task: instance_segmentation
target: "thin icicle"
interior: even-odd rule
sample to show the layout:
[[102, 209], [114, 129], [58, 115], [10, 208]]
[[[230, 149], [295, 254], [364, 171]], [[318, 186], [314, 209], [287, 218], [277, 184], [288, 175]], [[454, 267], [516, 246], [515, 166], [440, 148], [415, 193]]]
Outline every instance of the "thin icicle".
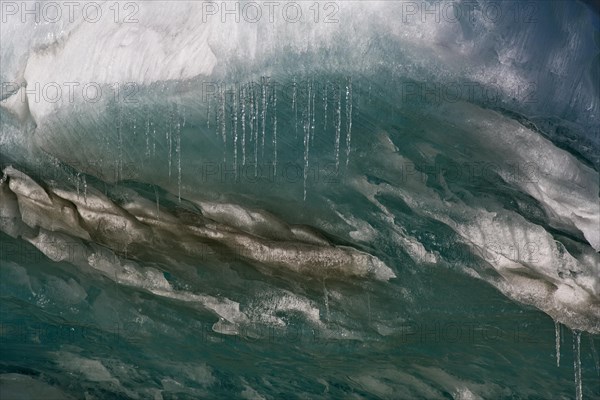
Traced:
[[272, 113], [273, 117], [273, 159], [274, 172], [274, 176], [276, 176], [277, 172], [277, 115], [277, 93], [274, 87], [273, 94], [273, 109]]
[[296, 80], [294, 76], [293, 80], [292, 89], [292, 110], [294, 114], [294, 123], [295, 137], [297, 138], [298, 129], [297, 124], [298, 120], [297, 109], [297, 89]]
[[219, 101], [220, 125], [219, 127], [223, 142], [223, 162], [226, 163], [226, 157], [227, 151], [226, 147], [227, 143], [226, 124], [226, 103], [225, 92], [222, 87], [219, 91]]
[[167, 120], [166, 139], [168, 147], [168, 174], [169, 178], [171, 177], [172, 155], [172, 134], [171, 129], [172, 111], [170, 105]]
[[156, 154], [156, 144], [157, 140], [156, 135], [156, 127], [151, 121], [151, 123], [153, 127], [153, 142], [152, 155], [155, 156]]
[[176, 146], [178, 169], [178, 199], [181, 203], [181, 178], [182, 174], [181, 165], [181, 131], [180, 118], [177, 107], [176, 109], [176, 121], [175, 134]]
[[265, 142], [266, 128], [267, 110], [268, 106], [267, 97], [267, 92], [269, 84], [268, 77], [262, 77], [261, 80], [262, 109], [261, 112], [262, 134], [261, 139], [261, 156], [264, 160], [264, 152]]
[[118, 141], [118, 166], [117, 172], [119, 179], [122, 175], [123, 152], [122, 124], [122, 115], [120, 107], [118, 107], [117, 123]]
[[296, 81], [294, 76], [292, 86], [292, 110], [295, 111], [296, 109]]
[[313, 111], [312, 102], [313, 96], [312, 91], [313, 87], [312, 86], [312, 82], [309, 80], [307, 84], [307, 95], [308, 93], [307, 99], [307, 101], [308, 99], [306, 116], [308, 125], [309, 135], [309, 143], [312, 136], [312, 109]]
[[221, 115], [220, 124], [220, 129], [221, 135], [223, 139], [223, 143], [226, 144], [227, 139], [226, 132], [226, 100], [225, 93], [223, 89], [221, 89], [220, 92], [220, 111]]
[[[304, 140], [304, 157], [303, 180], [303, 199], [306, 200], [307, 194], [307, 182], [309, 166], [309, 157], [310, 135], [311, 130], [310, 125], [311, 120], [310, 115], [310, 101], [311, 97], [309, 92], [307, 108], [303, 114]], [[310, 86], [309, 89], [310, 92]]]
[[237, 180], [237, 173], [238, 151], [238, 134], [237, 130], [238, 120], [238, 96], [237, 92], [233, 92], [233, 109], [232, 113], [233, 121], [232, 120], [233, 128], [233, 138], [234, 160], [234, 164], [235, 176]]
[[220, 114], [221, 110], [220, 105], [220, 92], [218, 92], [216, 101], [217, 103], [215, 107], [215, 133], [218, 137], [220, 133], [219, 128], [220, 130]]
[[314, 80], [311, 84], [312, 88], [312, 95], [311, 104], [312, 102], [311, 109], [311, 141], [314, 146], [315, 140], [314, 141], [315, 136], [315, 106], [316, 90], [314, 87]]
[[249, 114], [248, 119], [249, 117], [250, 137], [251, 142], [254, 138], [254, 88], [250, 86], [249, 101]]
[[241, 105], [241, 111], [242, 133], [242, 139], [241, 137], [242, 143], [242, 165], [246, 165], [246, 95], [245, 88], [241, 88], [241, 100], [240, 98]]
[[[250, 132], [249, 140], [252, 141], [254, 140], [254, 121], [255, 117], [254, 106], [254, 87], [250, 85], [249, 92], [249, 117], [248, 115]], [[257, 174], [257, 170], [256, 159], [255, 157], [255, 175]]]
[[555, 337], [556, 357], [556, 364], [558, 368], [560, 365], [560, 335], [560, 329], [561, 329], [559, 321], [555, 321]]
[[308, 127], [309, 131], [310, 140], [312, 140], [312, 119], [313, 121], [312, 112], [313, 108], [312, 106], [313, 92], [312, 94], [313, 89], [312, 80], [308, 80], [307, 85], [307, 98], [308, 102], [307, 105], [307, 110], [309, 129]]
[[150, 121], [149, 112], [147, 108], [146, 111], [145, 131], [146, 147], [146, 153], [145, 151], [146, 158], [150, 157], [150, 137], [149, 139], [150, 133]]
[[206, 117], [207, 125], [207, 129], [210, 129], [210, 99], [207, 99], [207, 112]]
[[347, 129], [346, 136], [346, 165], [348, 165], [350, 156], [351, 148], [351, 143], [352, 121], [352, 83], [351, 78], [348, 78], [346, 88], [346, 125]]
[[258, 175], [258, 153], [259, 141], [258, 137], [259, 133], [258, 125], [259, 121], [258, 114], [259, 110], [258, 99], [258, 94], [253, 92], [253, 102], [254, 100], [252, 116], [253, 126], [254, 138], [253, 136], [254, 144], [254, 157], [255, 173], [255, 177], [259, 176]]
[[580, 342], [581, 336], [581, 332], [577, 331], [573, 331], [573, 344], [574, 366], [574, 375], [576, 394], [576, 400], [582, 400], [582, 390], [581, 367]]
[[324, 114], [324, 118], [323, 131], [325, 132], [327, 129], [328, 115], [327, 117], [328, 105], [328, 96], [329, 82], [326, 82], [324, 91], [323, 96]]
[[335, 152], [336, 172], [339, 168], [339, 155], [340, 147], [341, 125], [341, 87], [338, 83], [336, 94], [336, 101], [337, 105], [336, 109], [335, 132]]
[[260, 108], [259, 101], [259, 94], [255, 92], [254, 97], [254, 114], [255, 112], [254, 119], [255, 125], [254, 130], [255, 136], [254, 140], [258, 143], [259, 139], [259, 121], [260, 123], [259, 116], [259, 112]]

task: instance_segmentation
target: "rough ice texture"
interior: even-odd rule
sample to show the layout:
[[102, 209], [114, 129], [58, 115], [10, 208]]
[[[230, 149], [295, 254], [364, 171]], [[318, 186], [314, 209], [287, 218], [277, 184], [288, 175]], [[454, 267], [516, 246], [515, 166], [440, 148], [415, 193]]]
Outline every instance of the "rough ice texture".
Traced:
[[[142, 212], [144, 201], [135, 201], [135, 192], [128, 193], [136, 205], [132, 207], [121, 207], [97, 190], [90, 189], [85, 197], [75, 192], [50, 188], [48, 192], [28, 176], [9, 166], [4, 171], [9, 178], [7, 184], [17, 197], [22, 220], [31, 227], [39, 227], [49, 231], [62, 232], [84, 240], [90, 240], [131, 256], [142, 257], [155, 253], [166, 255], [177, 254], [206, 257], [207, 249], [232, 255], [253, 264], [269, 273], [289, 271], [313, 278], [368, 277], [386, 281], [396, 276], [391, 269], [374, 256], [349, 247], [318, 243], [313, 236], [296, 235], [286, 223], [263, 211], [251, 211], [235, 205], [220, 206], [204, 203], [208, 216], [200, 214], [186, 214], [179, 218], [162, 209], [158, 219], [154, 213], [154, 205], [146, 203], [148, 208]], [[268, 218], [274, 228], [279, 226], [279, 230], [264, 231], [264, 226], [255, 222]], [[224, 221], [210, 219], [211, 214]]]

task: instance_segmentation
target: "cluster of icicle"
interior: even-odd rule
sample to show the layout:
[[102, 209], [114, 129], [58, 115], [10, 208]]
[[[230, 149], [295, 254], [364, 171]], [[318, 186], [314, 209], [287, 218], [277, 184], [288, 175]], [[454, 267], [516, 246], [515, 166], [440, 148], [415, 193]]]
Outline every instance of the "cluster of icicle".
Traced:
[[[294, 77], [292, 84], [284, 87], [266, 77], [262, 77], [259, 84], [237, 85], [235, 91], [221, 85], [214, 97], [217, 106], [210, 107], [210, 99], [207, 108], [206, 126], [210, 128], [211, 110], [215, 110], [215, 133], [222, 138], [225, 150], [224, 161], [226, 161], [228, 149], [232, 149], [234, 170], [237, 170], [238, 162], [246, 166], [249, 160], [254, 164], [256, 174], [259, 158], [265, 160], [265, 143], [269, 132], [272, 152], [270, 161], [276, 175], [278, 158], [278, 93], [289, 89], [291, 100], [291, 114], [293, 119], [294, 133], [296, 139], [301, 128], [304, 153], [303, 159], [304, 199], [306, 199], [306, 182], [310, 165], [310, 150], [315, 142], [316, 131], [326, 136], [331, 129], [334, 133], [334, 153], [336, 169], [339, 169], [342, 130], [345, 130], [346, 160], [348, 165], [351, 149], [352, 121], [353, 112], [352, 83], [351, 78], [346, 78], [339, 82], [327, 82], [319, 84], [311, 79], [298, 83]], [[329, 103], [333, 103], [333, 120], [329, 129], [328, 122]], [[342, 116], [345, 112], [345, 127], [342, 126]], [[317, 115], [322, 117], [317, 121]], [[305, 96], [300, 96], [301, 91]]]
[[[348, 165], [350, 159], [354, 108], [352, 79], [348, 77], [325, 82], [308, 79], [300, 81], [293, 77], [292, 83], [285, 86], [262, 76], [259, 83], [228, 85], [218, 85], [213, 96], [207, 96], [205, 121], [207, 129], [214, 130], [215, 135], [222, 140], [224, 150], [223, 162], [231, 161], [236, 175], [239, 166], [254, 165], [254, 172], [258, 174], [259, 160], [272, 164], [276, 176], [278, 163], [278, 117], [283, 113], [291, 118], [287, 125], [293, 127], [294, 138], [302, 141], [303, 155], [304, 199], [307, 194], [306, 188], [310, 164], [311, 149], [316, 143], [315, 138], [318, 134], [333, 144], [333, 154], [337, 171], [343, 161]], [[180, 103], [167, 106], [166, 115], [155, 117], [146, 109], [142, 129], [145, 133], [145, 155], [147, 159], [156, 155], [156, 146], [163, 129], [168, 158], [168, 172], [170, 178], [176, 164], [179, 195], [181, 197], [181, 149], [182, 133], [186, 123], [186, 113], [193, 113]], [[123, 164], [123, 112], [117, 109], [116, 124], [118, 147], [118, 166]], [[291, 105], [289, 110], [278, 110], [282, 103]], [[136, 134], [136, 120], [128, 122]], [[285, 141], [292, 140], [291, 135]]]

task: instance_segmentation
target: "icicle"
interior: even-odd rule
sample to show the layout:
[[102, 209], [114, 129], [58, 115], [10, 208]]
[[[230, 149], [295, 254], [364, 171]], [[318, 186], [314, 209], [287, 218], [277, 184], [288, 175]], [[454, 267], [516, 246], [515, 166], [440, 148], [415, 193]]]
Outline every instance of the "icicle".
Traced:
[[316, 90], [313, 86], [315, 82], [311, 82], [311, 84], [312, 90], [311, 88], [312, 96], [311, 101], [312, 105], [311, 106], [311, 142], [314, 146], [315, 128], [315, 106]]
[[576, 394], [576, 400], [582, 400], [583, 396], [582, 395], [581, 365], [580, 344], [581, 332], [577, 331], [573, 331], [573, 344], [574, 366], [574, 374]]
[[329, 82], [326, 82], [324, 91], [323, 95], [324, 115], [324, 123], [323, 127], [324, 133], [327, 129], [327, 121], [328, 101], [328, 96]]
[[274, 172], [274, 176], [276, 176], [277, 172], [277, 115], [277, 96], [276, 87], [273, 90], [273, 109], [272, 113], [273, 117], [273, 160]]
[[337, 106], [336, 110], [335, 131], [335, 150], [336, 172], [339, 168], [339, 153], [340, 147], [341, 125], [341, 87], [339, 82], [337, 86], [336, 97]]
[[[253, 93], [253, 100], [254, 102], [253, 107], [252, 118], [254, 137], [253, 136], [254, 144], [254, 157], [255, 173], [255, 177], [259, 176], [258, 175], [258, 149], [259, 145], [258, 134], [258, 113], [259, 109], [258, 104], [258, 96], [256, 93]], [[254, 88], [253, 91], [254, 92]]]
[[241, 100], [240, 98], [241, 105], [241, 112], [242, 132], [242, 165], [246, 165], [246, 97], [245, 88], [241, 88]]
[[[250, 85], [249, 92], [249, 115], [248, 117], [249, 121], [250, 135], [249, 140], [252, 141], [254, 140], [254, 117], [255, 119], [254, 110], [254, 87]], [[257, 173], [256, 158], [255, 161], [255, 176]]]
[[220, 125], [221, 134], [223, 138], [223, 143], [226, 144], [226, 138], [227, 140], [226, 131], [226, 102], [225, 91], [222, 89], [220, 92], [220, 96], [221, 96], [220, 100], [221, 116], [221, 127]]
[[258, 93], [254, 93], [254, 114], [253, 118], [255, 126], [254, 127], [254, 139], [258, 144], [259, 138], [259, 97]]
[[121, 167], [122, 169], [123, 151], [122, 126], [122, 117], [120, 107], [118, 107], [117, 123], [118, 141], [118, 149], [119, 147], [118, 154], [117, 175], [119, 178], [122, 176], [122, 172]]
[[182, 173], [181, 166], [181, 131], [180, 118], [177, 106], [176, 105], [175, 112], [175, 116], [176, 120], [175, 129], [176, 151], [177, 152], [178, 186], [178, 199], [181, 203], [181, 177]]
[[210, 99], [207, 99], [207, 113], [206, 117], [207, 125], [207, 129], [210, 129]]
[[217, 93], [217, 97], [216, 101], [217, 101], [215, 112], [215, 132], [216, 136], [219, 136], [220, 122], [220, 114], [221, 110], [220, 105], [220, 93]]
[[254, 88], [250, 86], [249, 93], [249, 113], [248, 120], [249, 118], [250, 138], [248, 138], [252, 141], [254, 137]]
[[268, 81], [268, 77], [261, 77], [261, 86], [262, 104], [261, 119], [262, 125], [261, 148], [261, 156], [264, 160], [265, 135], [266, 133], [266, 127], [267, 109], [268, 105], [267, 98], [267, 91], [269, 83]]
[[169, 111], [167, 121], [167, 130], [166, 137], [168, 144], [168, 174], [169, 178], [171, 177], [172, 157], [172, 134], [171, 130], [172, 126], [171, 124], [172, 118], [172, 110], [170, 105], [169, 107]]
[[146, 110], [146, 122], [145, 127], [146, 127], [145, 131], [146, 147], [146, 152], [145, 154], [147, 159], [150, 155], [149, 137], [150, 133], [150, 123], [149, 112], [147, 108]]
[[306, 200], [307, 192], [307, 181], [309, 166], [309, 151], [310, 141], [311, 125], [310, 127], [311, 120], [310, 111], [311, 109], [310, 104], [311, 94], [309, 85], [309, 91], [308, 102], [306, 110], [303, 116], [304, 136], [304, 158], [303, 181], [303, 199]]
[[296, 80], [294, 76], [293, 80], [292, 89], [292, 110], [294, 114], [294, 121], [295, 137], [297, 138], [298, 129], [297, 124], [297, 119], [298, 121], [297, 114], [297, 89]]
[[225, 92], [222, 87], [219, 91], [219, 107], [220, 119], [219, 117], [220, 124], [219, 128], [223, 141], [223, 162], [226, 163], [226, 146], [227, 142], [226, 129], [226, 105]]
[[295, 77], [293, 78], [292, 89], [292, 110], [295, 111], [296, 109], [296, 84]]
[[352, 85], [351, 78], [348, 78], [346, 88], [346, 125], [347, 129], [346, 136], [346, 165], [348, 165], [350, 156], [351, 146], [352, 117]]
[[312, 106], [311, 102], [313, 97], [312, 94], [312, 82], [309, 80], [307, 83], [307, 95], [308, 93], [307, 100], [308, 101], [307, 106], [306, 115], [307, 121], [304, 122], [308, 124], [309, 138], [309, 142], [310, 144], [310, 139], [312, 135]]
[[235, 176], [237, 180], [237, 171], [238, 143], [238, 136], [237, 129], [238, 117], [237, 113], [238, 107], [238, 99], [237, 92], [234, 92], [233, 95], [233, 124], [234, 158], [234, 164]]
[[560, 323], [556, 321], [555, 322], [555, 336], [556, 356], [556, 364], [558, 368], [560, 365]]
[[155, 156], [156, 154], [156, 144], [157, 140], [156, 135], [156, 126], [152, 123], [151, 123], [153, 127], [153, 144], [152, 155]]

